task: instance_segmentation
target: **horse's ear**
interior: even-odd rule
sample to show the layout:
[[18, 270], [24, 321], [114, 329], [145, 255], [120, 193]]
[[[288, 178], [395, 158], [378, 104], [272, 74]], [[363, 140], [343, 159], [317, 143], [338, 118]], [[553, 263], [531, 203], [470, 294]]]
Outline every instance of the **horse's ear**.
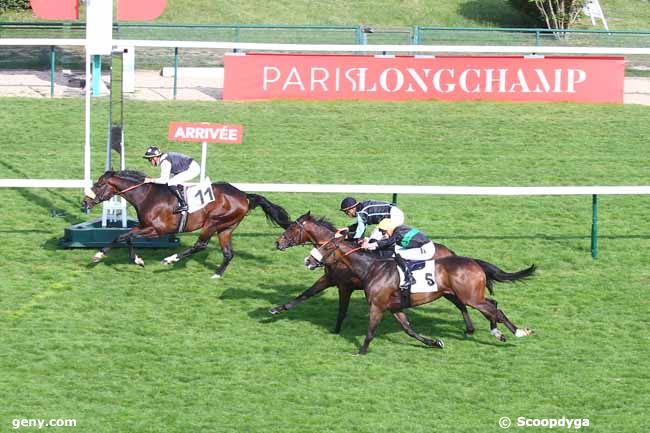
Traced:
[[306, 214], [306, 216], [311, 216], [311, 212], [309, 209]]

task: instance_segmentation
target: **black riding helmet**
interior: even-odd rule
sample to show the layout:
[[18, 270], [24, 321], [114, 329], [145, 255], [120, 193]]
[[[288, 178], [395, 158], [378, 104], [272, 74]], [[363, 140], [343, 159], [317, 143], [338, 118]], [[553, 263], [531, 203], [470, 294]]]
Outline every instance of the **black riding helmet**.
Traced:
[[144, 158], [149, 159], [154, 157], [161, 156], [162, 154], [161, 150], [157, 147], [153, 146], [150, 146], [146, 151], [143, 157]]
[[357, 200], [352, 197], [345, 197], [341, 202], [340, 206], [340, 210], [345, 212], [346, 211], [352, 208], [358, 204]]

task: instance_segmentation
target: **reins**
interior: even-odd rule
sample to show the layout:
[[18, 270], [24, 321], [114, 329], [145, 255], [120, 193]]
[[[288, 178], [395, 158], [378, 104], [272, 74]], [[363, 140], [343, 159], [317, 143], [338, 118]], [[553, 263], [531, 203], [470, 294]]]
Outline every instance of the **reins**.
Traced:
[[[346, 257], [362, 249], [364, 249], [360, 246], [355, 248], [354, 248], [347, 252], [342, 254], [341, 258]], [[341, 245], [336, 245], [334, 249], [329, 252], [325, 257], [322, 257], [320, 260], [316, 259], [320, 262], [319, 263], [323, 264], [323, 259], [326, 257], [328, 257], [341, 247], [339, 246]], [[319, 247], [319, 249], [333, 241], [341, 238], [337, 238], [335, 237], [329, 240]], [[336, 259], [335, 263], [339, 261], [341, 259]]]
[[141, 186], [145, 185], [145, 182], [143, 182], [129, 187], [123, 190], [116, 193], [118, 195], [128, 192]]
[[346, 257], [355, 252], [360, 251], [358, 250], [364, 249], [360, 246], [351, 250], [346, 253], [344, 253], [343, 257]]

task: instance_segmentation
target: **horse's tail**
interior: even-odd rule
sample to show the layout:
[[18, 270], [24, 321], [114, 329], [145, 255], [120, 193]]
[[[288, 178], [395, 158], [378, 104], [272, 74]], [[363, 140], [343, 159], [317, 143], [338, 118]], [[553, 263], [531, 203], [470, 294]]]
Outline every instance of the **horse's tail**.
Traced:
[[261, 206], [266, 215], [266, 219], [276, 224], [285, 229], [289, 227], [292, 222], [286, 210], [280, 206], [273, 203], [261, 195], [250, 193], [246, 193], [249, 204], [249, 210], [255, 209], [258, 205]]
[[534, 264], [527, 268], [516, 272], [510, 273], [504, 271], [492, 264], [479, 259], [474, 259], [484, 271], [487, 279], [486, 285], [490, 294], [493, 294], [493, 281], [502, 282], [513, 282], [531, 277], [535, 273], [536, 267]]

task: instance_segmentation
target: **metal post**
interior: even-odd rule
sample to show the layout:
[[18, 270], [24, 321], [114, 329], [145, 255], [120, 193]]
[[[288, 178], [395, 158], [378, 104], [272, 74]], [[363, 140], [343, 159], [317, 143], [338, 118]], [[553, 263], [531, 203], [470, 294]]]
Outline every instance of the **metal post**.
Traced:
[[177, 91], [177, 78], [178, 74], [179, 58], [179, 51], [178, 47], [174, 47], [174, 69], [173, 90], [173, 99], [176, 99]]
[[397, 203], [397, 193], [393, 193], [392, 198], [392, 204], [396, 205]]
[[536, 46], [540, 46], [541, 43], [540, 38], [540, 31], [538, 30], [536, 30], [535, 34]]
[[54, 95], [55, 72], [56, 55], [55, 48], [56, 47], [52, 46], [51, 45], [50, 50], [50, 97], [52, 98]]
[[591, 243], [591, 254], [593, 259], [596, 259], [598, 250], [597, 241], [597, 196], [595, 193], [592, 197], [592, 220]]

